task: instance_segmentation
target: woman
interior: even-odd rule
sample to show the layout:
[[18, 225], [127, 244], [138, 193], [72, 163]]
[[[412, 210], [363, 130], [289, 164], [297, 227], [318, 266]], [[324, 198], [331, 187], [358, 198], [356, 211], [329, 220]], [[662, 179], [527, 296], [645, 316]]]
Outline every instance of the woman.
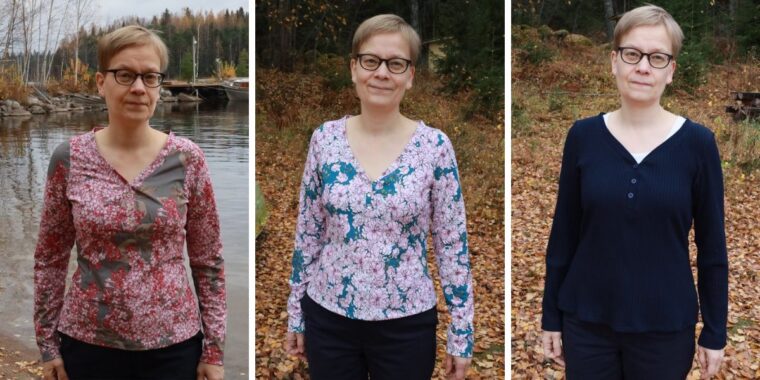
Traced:
[[473, 299], [466, 236], [464, 207], [453, 149], [447, 137], [440, 131], [404, 117], [398, 109], [405, 91], [411, 88], [420, 47], [419, 35], [402, 19], [394, 15], [379, 15], [364, 21], [354, 34], [350, 71], [361, 106], [361, 114], [325, 123], [313, 133], [302, 180], [288, 311], [289, 317], [286, 349], [290, 354], [308, 358], [312, 379], [382, 379], [430, 379], [435, 362], [436, 294], [426, 264], [426, 237], [431, 229], [445, 298], [453, 320], [449, 327], [445, 368], [450, 378], [463, 379], [471, 359], [473, 346]]
[[[98, 49], [99, 71], [96, 75], [98, 91], [105, 99], [108, 110], [109, 125], [73, 138], [57, 147], [50, 161], [38, 242], [35, 254], [35, 330], [43, 359], [44, 379], [221, 379], [226, 310], [224, 273], [218, 219], [210, 178], [202, 151], [189, 140], [155, 130], [149, 124], [168, 62], [167, 48], [156, 34], [140, 26], [126, 26], [100, 38]], [[77, 267], [67, 294], [64, 299], [65, 278], [71, 249], [77, 243]], [[183, 257], [185, 236], [198, 305], [187, 280]]]
[[620, 19], [615, 29], [611, 65], [621, 100], [620, 110], [575, 122], [568, 134], [564, 149], [556, 211], [547, 250], [547, 268], [543, 306], [543, 345], [546, 356], [566, 365], [567, 379], [684, 379], [690, 370], [694, 353], [694, 337], [698, 306], [689, 259], [688, 235], [693, 220], [698, 251], [699, 306], [704, 324], [698, 343], [698, 358], [704, 379], [716, 374], [720, 366], [726, 341], [727, 299], [727, 257], [725, 240], [721, 165], [713, 133], [707, 128], [669, 112], [661, 107], [660, 100], [666, 85], [671, 83], [683, 37], [680, 27], [663, 8], [649, 5], [631, 10]]

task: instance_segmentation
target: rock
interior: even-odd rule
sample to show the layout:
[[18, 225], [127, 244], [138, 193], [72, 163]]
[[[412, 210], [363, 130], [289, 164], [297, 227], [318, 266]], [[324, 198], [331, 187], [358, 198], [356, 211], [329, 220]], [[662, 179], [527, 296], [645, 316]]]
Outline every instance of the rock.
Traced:
[[200, 102], [201, 100], [200, 98], [195, 96], [183, 93], [178, 94], [178, 100], [181, 102]]
[[566, 37], [570, 34], [567, 30], [563, 29], [562, 29], [552, 32], [552, 34], [555, 38], [560, 39], [562, 39]]
[[162, 96], [161, 99], [164, 102], [170, 103], [177, 102], [179, 101], [178, 97], [170, 96]]
[[45, 114], [46, 112], [46, 111], [42, 106], [38, 104], [34, 104], [29, 108], [29, 112], [30, 112], [33, 114]]
[[42, 105], [42, 102], [36, 97], [31, 95], [27, 97], [26, 104], [31, 105], [29, 106], [38, 105]]
[[7, 100], [6, 103], [7, 108], [11, 110], [19, 110], [23, 109], [23, 108], [19, 102], [12, 100]]
[[592, 41], [588, 38], [582, 35], [578, 34], [569, 34], [564, 38], [564, 42], [569, 45], [580, 46], [588, 46], [590, 47], [594, 45]]
[[18, 117], [31, 116], [30, 112], [22, 108], [20, 109], [13, 109], [7, 112], [3, 112], [3, 116], [14, 117]]

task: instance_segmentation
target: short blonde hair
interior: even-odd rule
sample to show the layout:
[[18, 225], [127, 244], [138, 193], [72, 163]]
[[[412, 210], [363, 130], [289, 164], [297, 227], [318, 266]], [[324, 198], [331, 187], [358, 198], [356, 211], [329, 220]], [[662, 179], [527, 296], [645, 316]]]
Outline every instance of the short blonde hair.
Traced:
[[654, 5], [645, 5], [631, 10], [627, 12], [621, 17], [616, 26], [614, 32], [613, 47], [616, 51], [620, 46], [621, 41], [624, 36], [633, 29], [640, 26], [654, 26], [663, 25], [671, 41], [673, 51], [671, 54], [676, 58], [681, 49], [684, 37], [682, 30], [678, 24], [670, 14], [662, 8]]
[[354, 34], [352, 45], [352, 56], [359, 54], [359, 50], [366, 41], [375, 35], [385, 33], [400, 33], [407, 42], [410, 50], [410, 57], [412, 64], [416, 63], [420, 53], [421, 47], [420, 37], [414, 29], [399, 16], [392, 14], [382, 14], [369, 18], [361, 23]]
[[138, 46], [150, 46], [154, 47], [159, 58], [161, 71], [165, 72], [169, 64], [168, 50], [165, 44], [157, 34], [156, 31], [150, 30], [138, 25], [130, 25], [115, 30], [101, 37], [98, 42], [98, 59], [99, 71], [103, 72], [109, 69], [110, 60], [121, 51], [126, 48]]

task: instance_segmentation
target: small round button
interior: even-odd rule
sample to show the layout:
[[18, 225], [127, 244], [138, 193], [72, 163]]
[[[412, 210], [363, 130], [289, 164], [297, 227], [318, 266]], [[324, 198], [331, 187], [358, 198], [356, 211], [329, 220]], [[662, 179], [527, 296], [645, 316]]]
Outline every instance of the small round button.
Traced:
[[633, 167], [634, 168], [638, 168], [639, 165], [638, 164], [634, 164]]
[[630, 191], [627, 195], [629, 199], [633, 198], [634, 196], [635, 195], [631, 192]]
[[637, 180], [638, 179], [635, 178], [631, 179], [631, 183], [634, 184], [638, 183], [637, 182]]

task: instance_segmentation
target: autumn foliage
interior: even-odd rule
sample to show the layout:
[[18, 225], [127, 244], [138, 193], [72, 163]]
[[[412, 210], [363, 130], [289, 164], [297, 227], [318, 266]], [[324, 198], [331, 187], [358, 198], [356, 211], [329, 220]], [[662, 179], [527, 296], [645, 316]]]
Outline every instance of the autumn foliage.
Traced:
[[[256, 333], [256, 379], [308, 379], [307, 364], [287, 355], [282, 348], [287, 324], [286, 305], [297, 210], [297, 194], [311, 132], [323, 122], [359, 112], [359, 102], [351, 88], [331, 89], [330, 79], [316, 75], [288, 74], [273, 70], [258, 69], [256, 75], [256, 180], [267, 201], [268, 219], [256, 242]], [[478, 116], [463, 120], [461, 116], [471, 94], [463, 93], [453, 97], [440, 95], [441, 79], [419, 70], [412, 90], [407, 93], [402, 105], [402, 113], [413, 119], [421, 119], [431, 126], [442, 129], [451, 139], [457, 155], [466, 207], [475, 299], [475, 355], [468, 379], [504, 379], [504, 193], [503, 186], [504, 144], [503, 113], [496, 114], [497, 124]], [[450, 321], [437, 280], [439, 314], [437, 362], [434, 378], [443, 378], [441, 362], [445, 354], [445, 327]], [[437, 277], [432, 251], [429, 266], [433, 271], [433, 279]]]
[[[541, 305], [544, 283], [546, 245], [554, 211], [562, 148], [567, 131], [574, 120], [618, 109], [619, 102], [609, 63], [609, 46], [571, 46], [555, 39], [542, 39], [536, 30], [528, 28], [513, 33], [512, 77], [512, 207], [511, 372], [513, 379], [563, 379], [565, 374], [560, 367], [544, 358], [541, 345]], [[662, 100], [663, 107], [675, 113], [683, 115], [714, 130], [718, 142], [724, 169], [726, 228], [729, 263], [729, 295], [728, 344], [725, 350], [726, 358], [718, 379], [760, 379], [760, 316], [758, 278], [760, 271], [760, 231], [757, 227], [760, 211], [760, 127], [758, 123], [734, 123], [723, 107], [733, 103], [730, 91], [760, 91], [760, 70], [756, 62], [735, 62], [710, 67], [705, 83], [692, 93], [668, 90]], [[692, 266], [696, 280], [696, 252], [692, 233], [690, 247]], [[699, 378], [699, 366], [695, 360], [689, 379]], [[677, 69], [674, 81], [680, 80]]]

